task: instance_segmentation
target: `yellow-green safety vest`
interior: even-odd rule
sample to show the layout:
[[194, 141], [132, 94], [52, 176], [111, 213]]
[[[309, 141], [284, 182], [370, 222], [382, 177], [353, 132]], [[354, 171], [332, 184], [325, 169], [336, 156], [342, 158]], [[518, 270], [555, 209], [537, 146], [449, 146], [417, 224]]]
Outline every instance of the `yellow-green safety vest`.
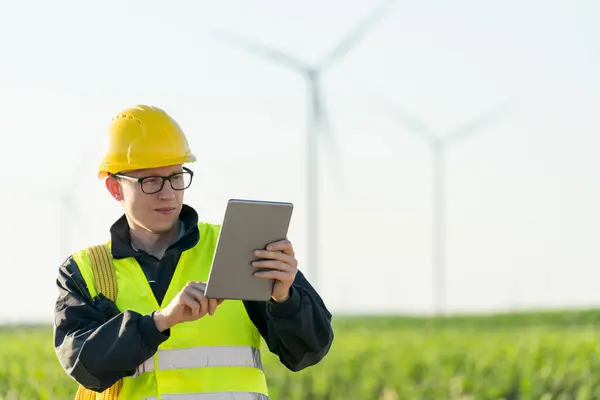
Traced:
[[[207, 315], [198, 320], [179, 324], [171, 328], [170, 338], [160, 345], [156, 354], [138, 367], [134, 376], [124, 378], [119, 400], [222, 400], [268, 400], [267, 384], [261, 360], [260, 348], [261, 340], [260, 333], [250, 319], [242, 301], [226, 300], [217, 309], [214, 316]], [[189, 281], [207, 281], [218, 237], [220, 226], [199, 222], [200, 239], [196, 246], [183, 252], [162, 303], [158, 304], [141, 267], [133, 257], [113, 260], [118, 288], [116, 303], [119, 310], [130, 310], [146, 315], [166, 306]], [[81, 250], [73, 255], [86, 282], [92, 297], [97, 295], [93, 272], [89, 256], [86, 250]]]

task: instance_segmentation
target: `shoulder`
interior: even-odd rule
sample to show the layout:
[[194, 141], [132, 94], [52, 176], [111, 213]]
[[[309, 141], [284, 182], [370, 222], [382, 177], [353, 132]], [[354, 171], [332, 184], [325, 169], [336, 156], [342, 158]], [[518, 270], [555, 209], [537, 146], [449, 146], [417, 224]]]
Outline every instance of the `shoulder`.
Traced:
[[198, 225], [199, 236], [197, 244], [195, 248], [201, 251], [212, 253], [216, 247], [219, 238], [220, 230], [220, 225], [209, 222], [199, 222]]
[[74, 255], [79, 255], [86, 250], [82, 250], [67, 257], [59, 266], [56, 281], [56, 285], [60, 294], [60, 298], [64, 298], [69, 294], [76, 294], [77, 296], [86, 298], [91, 301], [93, 296], [89, 288], [90, 286], [88, 282], [85, 278], [85, 262], [83, 262]]
[[99, 243], [95, 243], [88, 246], [80, 249], [71, 254], [70, 258], [75, 262], [75, 264], [81, 267], [82, 266], [90, 263], [90, 256], [103, 256], [106, 249], [109, 253], [112, 249], [112, 241], [108, 240], [107, 242]]
[[201, 239], [203, 235], [219, 234], [222, 225], [214, 223], [205, 221], [201, 221], [197, 223], [198, 229], [200, 233], [200, 235]]
[[89, 295], [92, 298], [97, 295], [94, 282], [94, 273], [93, 273], [91, 257], [105, 257], [100, 251], [100, 247], [107, 247], [110, 253], [110, 242], [92, 245], [78, 250], [71, 254], [61, 265], [59, 269], [59, 279], [62, 279], [64, 284], [67, 284], [78, 291], [81, 294]]
[[207, 221], [199, 221], [197, 224], [198, 228], [201, 229], [219, 229], [221, 225], [213, 222]]
[[92, 257], [95, 259], [100, 258], [104, 258], [108, 253], [112, 258], [111, 249], [112, 251], [111, 241], [103, 243], [96, 243], [80, 249], [71, 254], [71, 258], [72, 258], [75, 264], [80, 270], [87, 269], [91, 267], [91, 263]]

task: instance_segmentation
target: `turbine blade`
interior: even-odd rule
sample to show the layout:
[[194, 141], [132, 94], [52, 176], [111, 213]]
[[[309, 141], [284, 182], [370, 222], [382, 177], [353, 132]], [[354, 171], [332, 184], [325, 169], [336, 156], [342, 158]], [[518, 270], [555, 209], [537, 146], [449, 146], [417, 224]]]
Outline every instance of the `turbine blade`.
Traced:
[[274, 61], [286, 67], [296, 70], [306, 71], [310, 68], [296, 58], [278, 49], [267, 46], [247, 39], [235, 34], [218, 30], [217, 30], [212, 33], [214, 37], [223, 42], [243, 50], [251, 54], [269, 58]]
[[504, 102], [497, 106], [492, 108], [486, 112], [479, 115], [464, 123], [443, 139], [448, 143], [463, 140], [483, 130], [487, 126], [489, 126], [501, 116], [506, 115], [509, 108], [512, 108], [512, 104], [508, 102]]
[[351, 51], [383, 17], [391, 8], [394, 4], [396, 0], [384, 0], [376, 9], [371, 12], [347, 34], [329, 54], [325, 56], [321, 63], [319, 65], [319, 69], [323, 69], [327, 67], [343, 57]]
[[429, 126], [399, 106], [386, 99], [382, 96], [378, 95], [379, 96], [371, 96], [380, 107], [384, 111], [397, 122], [403, 125], [408, 129], [410, 133], [422, 140], [425, 139], [429, 141], [433, 141], [437, 140], [437, 136]]

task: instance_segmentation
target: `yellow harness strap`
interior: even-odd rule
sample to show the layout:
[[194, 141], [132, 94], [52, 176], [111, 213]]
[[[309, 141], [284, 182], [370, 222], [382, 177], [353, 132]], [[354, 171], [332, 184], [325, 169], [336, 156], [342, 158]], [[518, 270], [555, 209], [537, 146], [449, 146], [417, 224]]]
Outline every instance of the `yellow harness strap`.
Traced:
[[[87, 251], [90, 257], [91, 264], [98, 293], [102, 293], [109, 299], [115, 301], [116, 299], [118, 290], [115, 271], [111, 253], [107, 245], [103, 244], [88, 247]], [[118, 399], [120, 390], [123, 383], [121, 379], [103, 392], [99, 394], [80, 385], [76, 394], [75, 400], [114, 400]]]

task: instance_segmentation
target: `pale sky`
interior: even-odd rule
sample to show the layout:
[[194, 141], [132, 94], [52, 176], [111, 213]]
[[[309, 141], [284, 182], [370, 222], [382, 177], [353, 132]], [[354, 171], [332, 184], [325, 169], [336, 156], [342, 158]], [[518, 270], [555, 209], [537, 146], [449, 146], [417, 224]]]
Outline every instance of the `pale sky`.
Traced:
[[[318, 288], [332, 312], [428, 312], [432, 310], [431, 247], [431, 155], [427, 145], [373, 100], [378, 93], [442, 134], [507, 100], [513, 109], [481, 132], [447, 149], [447, 308], [454, 312], [475, 312], [530, 307], [600, 305], [600, 181], [600, 117], [600, 3], [596, 1], [401, 1], [348, 55], [323, 75], [324, 98], [339, 159], [333, 157], [323, 139], [321, 194], [321, 259]], [[300, 74], [215, 40], [214, 29], [230, 31], [289, 53], [310, 64], [322, 58], [377, 2], [371, 1], [288, 2], [227, 0], [218, 2], [110, 1], [101, 2], [20, 0], [0, 4], [0, 131], [2, 135], [4, 182], [0, 295], [0, 321], [52, 321], [57, 268], [68, 252], [108, 239], [108, 228], [122, 212], [95, 176], [105, 128], [114, 113], [132, 104], [149, 103], [166, 109], [181, 123], [200, 162], [191, 165], [197, 176], [185, 199], [206, 221], [220, 223], [228, 198], [255, 198], [295, 202], [291, 235], [302, 269], [310, 280], [316, 271], [305, 263], [305, 139], [308, 100], [306, 81]], [[61, 249], [58, 197], [62, 186], [74, 197], [65, 251]]]

